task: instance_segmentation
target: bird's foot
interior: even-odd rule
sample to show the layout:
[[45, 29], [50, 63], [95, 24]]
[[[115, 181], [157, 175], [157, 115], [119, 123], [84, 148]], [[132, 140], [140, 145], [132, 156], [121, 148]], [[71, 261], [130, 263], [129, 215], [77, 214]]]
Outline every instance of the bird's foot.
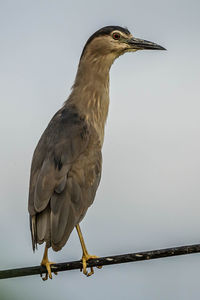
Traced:
[[[48, 261], [48, 259], [43, 259], [41, 263], [42, 266], [45, 266], [47, 271], [44, 277], [43, 278], [42, 274], [40, 275], [43, 281], [49, 280], [48, 279], [48, 278], [52, 279], [51, 265], [56, 263]], [[55, 275], [57, 275], [57, 272], [54, 272]]]
[[[88, 277], [94, 274], [94, 272], [93, 267], [90, 267], [90, 272], [87, 271], [87, 261], [91, 259], [95, 259], [100, 257], [93, 255], [89, 255], [88, 253], [84, 253], [86, 254], [83, 254], [82, 259], [82, 264], [83, 266], [81, 270], [79, 270], [84, 272], [82, 273]], [[97, 268], [101, 269], [103, 267], [101, 266], [97, 266]]]

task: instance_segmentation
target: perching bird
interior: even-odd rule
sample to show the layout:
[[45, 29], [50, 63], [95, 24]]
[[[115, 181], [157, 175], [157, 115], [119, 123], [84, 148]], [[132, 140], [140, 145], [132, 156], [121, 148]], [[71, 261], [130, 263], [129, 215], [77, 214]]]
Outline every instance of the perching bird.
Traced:
[[116, 26], [106, 26], [93, 34], [88, 40], [82, 52], [75, 81], [70, 95], [64, 105], [53, 117], [42, 135], [34, 152], [31, 169], [28, 207], [29, 211], [33, 250], [40, 244], [46, 242], [44, 254], [41, 264], [46, 266], [47, 272], [45, 279], [52, 278], [51, 269], [51, 263], [48, 259], [48, 248], [52, 247], [53, 251], [59, 251], [66, 243], [72, 231], [76, 226], [83, 252], [82, 261], [84, 274], [90, 276], [93, 272], [93, 268], [88, 274], [87, 269], [87, 260], [95, 257], [88, 254], [81, 232], [79, 224], [94, 200], [101, 176], [102, 160], [101, 150], [104, 138], [104, 129], [109, 107], [109, 70], [115, 59], [124, 53], [147, 49], [154, 50], [165, 50], [164, 48], [154, 43], [133, 37], [127, 28]]

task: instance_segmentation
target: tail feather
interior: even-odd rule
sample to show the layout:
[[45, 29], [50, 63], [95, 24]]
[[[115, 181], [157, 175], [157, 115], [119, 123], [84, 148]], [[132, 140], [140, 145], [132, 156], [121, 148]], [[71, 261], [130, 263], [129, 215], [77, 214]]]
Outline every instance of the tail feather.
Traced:
[[36, 248], [37, 250], [37, 232], [36, 219], [36, 215], [32, 216], [30, 214], [30, 228], [31, 232], [32, 244], [33, 251], [34, 253]]
[[50, 205], [48, 205], [44, 210], [36, 215], [36, 226], [37, 230], [36, 241], [37, 243], [41, 244], [44, 242], [46, 242], [46, 246], [49, 248], [51, 245], [51, 233], [50, 214]]
[[64, 246], [68, 239], [73, 229], [77, 223], [77, 218], [73, 210], [72, 203], [71, 205], [70, 195], [64, 194], [64, 193], [59, 195], [55, 193], [51, 199], [51, 245], [54, 251], [58, 251]]
[[87, 210], [87, 206], [84, 205], [84, 200], [82, 191], [80, 187], [72, 178], [68, 178], [68, 183], [62, 193], [54, 193], [51, 198], [46, 208], [42, 211], [31, 217], [31, 228], [32, 238], [33, 252], [37, 247], [37, 243], [41, 244], [45, 241], [47, 248], [52, 247], [54, 251], [59, 251], [66, 243], [71, 233], [74, 228], [81, 220], [84, 216]]

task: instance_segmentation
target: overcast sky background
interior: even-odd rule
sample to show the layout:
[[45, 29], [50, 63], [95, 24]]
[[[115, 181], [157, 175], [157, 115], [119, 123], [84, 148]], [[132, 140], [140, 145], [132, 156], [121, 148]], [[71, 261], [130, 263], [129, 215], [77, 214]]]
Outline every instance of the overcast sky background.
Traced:
[[[82, 230], [90, 253], [101, 256], [156, 249], [200, 242], [200, 105], [200, 56], [200, 1], [196, 0], [162, 0], [86, 1], [49, 0], [19, 1], [0, 0], [0, 96], [1, 106], [0, 129], [0, 254], [0, 269], [38, 265], [42, 258], [43, 246], [34, 254], [32, 253], [27, 206], [28, 184], [32, 154], [39, 138], [52, 116], [61, 106], [69, 94], [75, 75], [80, 55], [85, 42], [93, 32], [106, 25], [114, 25], [127, 26], [136, 37], [147, 39], [166, 47], [169, 51], [143, 51], [124, 55], [117, 60], [112, 67], [110, 77], [110, 107], [103, 150], [103, 171], [101, 183], [94, 204], [89, 210], [82, 224]], [[9, 279], [0, 281], [0, 300], [71, 299], [106, 299], [177, 300], [198, 300], [200, 287], [200, 255], [194, 255], [104, 267], [102, 270], [95, 270], [95, 275], [89, 278], [82, 275], [78, 270], [60, 273], [51, 281], [44, 282], [37, 276]], [[75, 230], [64, 249], [58, 253], [50, 251], [49, 256], [52, 261], [61, 262], [80, 259], [82, 253]]]

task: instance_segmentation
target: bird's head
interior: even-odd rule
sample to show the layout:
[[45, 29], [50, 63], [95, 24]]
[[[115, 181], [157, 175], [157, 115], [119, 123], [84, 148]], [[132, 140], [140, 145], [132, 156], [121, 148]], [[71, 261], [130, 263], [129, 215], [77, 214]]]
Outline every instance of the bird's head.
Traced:
[[127, 52], [134, 52], [140, 50], [166, 50], [165, 48], [155, 43], [134, 37], [127, 28], [125, 28], [118, 26], [106, 26], [97, 31], [90, 37], [86, 43], [81, 56], [87, 55], [93, 59], [101, 57], [109, 56], [113, 58], [113, 60], [123, 54]]

